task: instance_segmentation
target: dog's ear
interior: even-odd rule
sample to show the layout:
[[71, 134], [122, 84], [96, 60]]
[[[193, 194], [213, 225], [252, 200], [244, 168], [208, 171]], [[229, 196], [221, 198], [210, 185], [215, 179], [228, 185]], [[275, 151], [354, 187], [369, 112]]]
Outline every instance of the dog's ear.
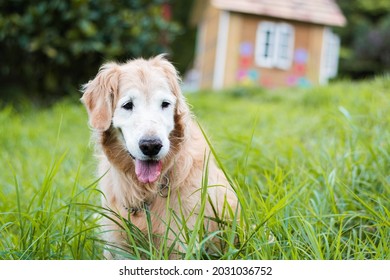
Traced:
[[96, 77], [83, 86], [83, 95], [81, 99], [85, 106], [88, 112], [90, 125], [95, 129], [102, 131], [109, 129], [113, 113], [113, 98], [118, 94], [119, 78], [120, 71], [118, 63], [107, 63], [100, 68]]

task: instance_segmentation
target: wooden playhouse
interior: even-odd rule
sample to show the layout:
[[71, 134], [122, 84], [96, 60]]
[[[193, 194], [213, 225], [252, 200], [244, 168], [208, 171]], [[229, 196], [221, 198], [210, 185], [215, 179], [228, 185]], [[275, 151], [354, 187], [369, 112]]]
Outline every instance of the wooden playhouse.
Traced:
[[192, 16], [192, 23], [198, 25], [198, 33], [194, 68], [197, 74], [197, 84], [199, 88], [208, 88], [219, 89], [240, 84], [254, 84], [266, 87], [296, 86], [305, 87], [318, 84], [325, 84], [330, 79], [337, 75], [339, 48], [340, 42], [339, 37], [332, 32], [331, 27], [346, 25], [346, 20], [336, 3], [332, 0], [312, 0], [308, 1], [298, 0], [195, 0]]

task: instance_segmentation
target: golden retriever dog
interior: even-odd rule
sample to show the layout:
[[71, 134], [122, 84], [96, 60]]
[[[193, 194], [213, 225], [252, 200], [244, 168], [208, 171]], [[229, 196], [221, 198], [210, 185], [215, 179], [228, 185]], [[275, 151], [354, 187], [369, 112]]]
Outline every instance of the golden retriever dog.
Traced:
[[[228, 213], [235, 213], [238, 204], [235, 193], [229, 184], [223, 172], [219, 169], [210, 155], [210, 149], [200, 129], [194, 120], [179, 86], [180, 81], [176, 69], [164, 56], [160, 55], [149, 60], [137, 59], [121, 64], [113, 62], [105, 64], [101, 67], [96, 77], [83, 86], [82, 101], [87, 110], [90, 124], [96, 137], [99, 166], [100, 188], [104, 195], [102, 201], [103, 207], [110, 210], [112, 217], [103, 218], [104, 240], [108, 243], [125, 249], [129, 248], [127, 235], [119, 225], [123, 221], [130, 221], [143, 232], [148, 232], [148, 217], [150, 221], [155, 244], [158, 248], [162, 237], [166, 237], [165, 244], [173, 244], [183, 229], [183, 222], [190, 230], [194, 225], [202, 206], [201, 197], [205, 182], [207, 183], [207, 200], [204, 206], [204, 226], [209, 232], [217, 230], [216, 217], [227, 218]], [[118, 258], [115, 254], [105, 251], [106, 258]], [[180, 252], [183, 248], [178, 245], [174, 245], [176, 252]], [[175, 220], [171, 217], [182, 217]]]

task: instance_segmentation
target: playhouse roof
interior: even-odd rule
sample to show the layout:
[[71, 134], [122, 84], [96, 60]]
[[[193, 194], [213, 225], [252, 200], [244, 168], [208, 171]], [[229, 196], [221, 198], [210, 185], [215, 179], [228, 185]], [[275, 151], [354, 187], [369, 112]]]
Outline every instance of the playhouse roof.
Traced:
[[300, 21], [331, 26], [343, 26], [346, 24], [346, 20], [340, 9], [334, 0], [239, 0], [241, 1], [233, 0], [211, 0], [212, 5], [222, 10], [253, 14]]

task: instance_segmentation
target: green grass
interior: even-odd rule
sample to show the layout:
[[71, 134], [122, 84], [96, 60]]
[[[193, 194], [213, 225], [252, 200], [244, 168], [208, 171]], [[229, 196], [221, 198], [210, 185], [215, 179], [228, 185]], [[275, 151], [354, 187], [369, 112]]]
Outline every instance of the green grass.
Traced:
[[[186, 259], [390, 259], [390, 79], [386, 77], [377, 80], [357, 83], [341, 82], [328, 86], [309, 89], [289, 89], [269, 91], [260, 89], [240, 88], [222, 92], [202, 92], [186, 96], [213, 146], [218, 160], [236, 188], [242, 207], [240, 222], [222, 226], [218, 233], [203, 232], [201, 216], [195, 229], [182, 228], [182, 234], [188, 239]], [[99, 207], [101, 195], [96, 186], [95, 166], [85, 110], [77, 102], [63, 101], [51, 108], [38, 110], [29, 105], [20, 106], [17, 110], [9, 106], [0, 110], [0, 142], [1, 150], [0, 167], [0, 259], [101, 259], [103, 243], [98, 233]], [[132, 238], [133, 251], [122, 255], [131, 258], [167, 259], [170, 248], [157, 249], [150, 245], [151, 234], [143, 235], [128, 223], [126, 230]], [[214, 237], [224, 241], [224, 247], [210, 255], [206, 249], [207, 240]], [[182, 219], [176, 216], [171, 219]]]

